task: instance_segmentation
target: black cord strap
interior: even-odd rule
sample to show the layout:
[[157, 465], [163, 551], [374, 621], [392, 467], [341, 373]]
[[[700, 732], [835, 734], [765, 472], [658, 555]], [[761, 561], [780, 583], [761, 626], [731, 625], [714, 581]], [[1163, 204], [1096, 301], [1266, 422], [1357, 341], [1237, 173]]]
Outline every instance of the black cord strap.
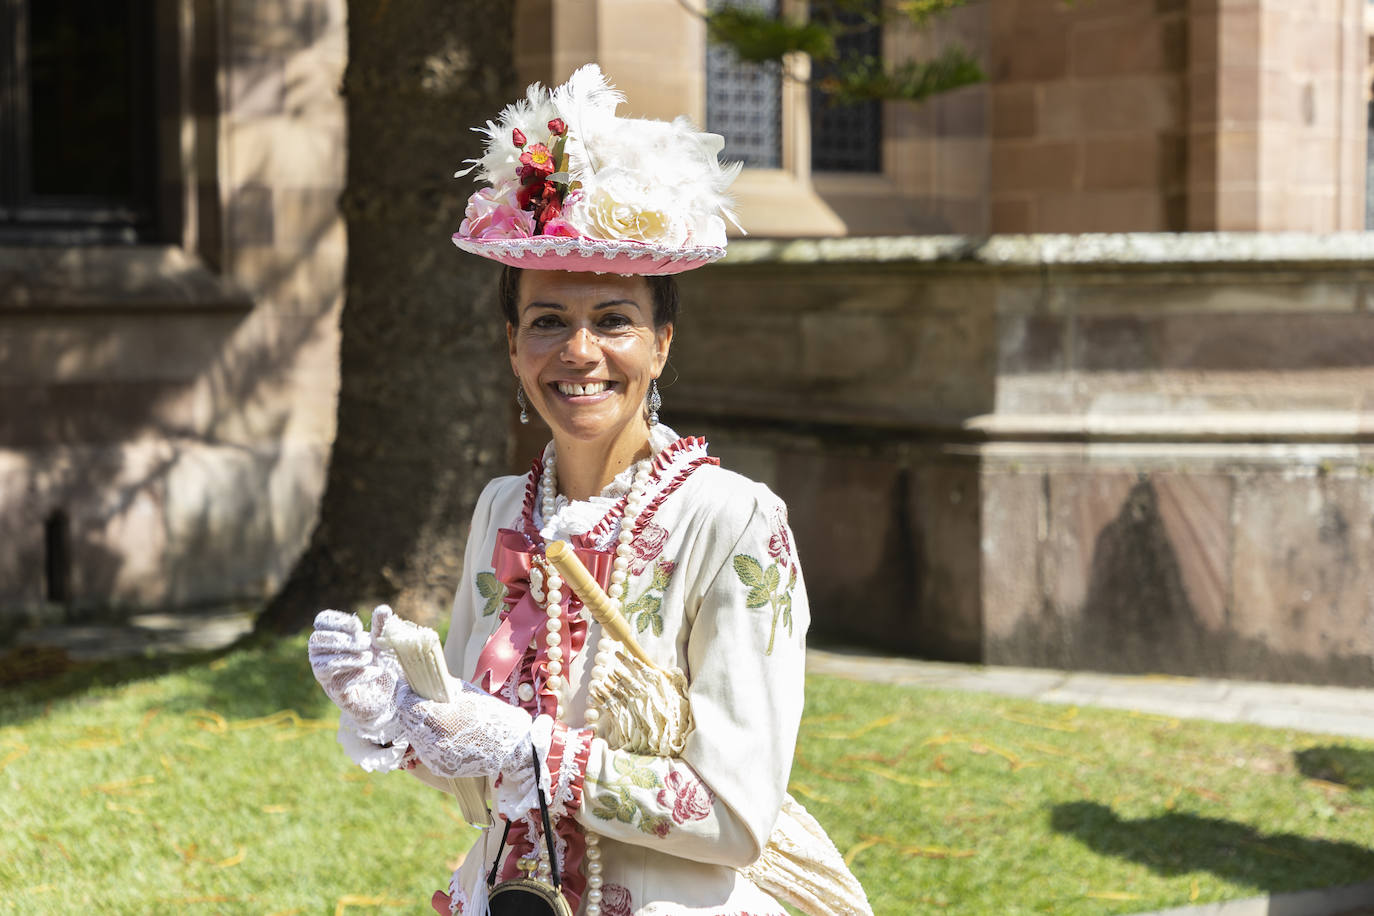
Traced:
[[[541, 771], [537, 750], [532, 749], [532, 755], [536, 786], [543, 828], [549, 859], [552, 884], [555, 889], [561, 889], [561, 880], [559, 864], [556, 856], [554, 842], [547, 805], [540, 783]], [[493, 886], [499, 871], [501, 860], [513, 821], [507, 820], [498, 851], [487, 879], [488, 887]]]

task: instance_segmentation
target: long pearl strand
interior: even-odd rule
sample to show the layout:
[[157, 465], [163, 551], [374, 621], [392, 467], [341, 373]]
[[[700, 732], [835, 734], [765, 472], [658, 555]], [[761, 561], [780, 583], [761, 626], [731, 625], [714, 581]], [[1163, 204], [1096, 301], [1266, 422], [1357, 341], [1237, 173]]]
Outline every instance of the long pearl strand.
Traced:
[[[636, 472], [627, 499], [619, 531], [608, 594], [615, 611], [619, 614], [633, 551], [631, 546], [638, 517], [645, 507], [652, 462], [644, 461]], [[543, 583], [547, 587], [542, 596], [547, 599], [546, 611], [548, 617], [545, 641], [548, 656], [546, 686], [558, 696], [557, 719], [564, 715], [561, 642], [562, 612], [562, 579], [551, 569]], [[585, 916], [600, 916], [603, 878], [599, 837], [589, 830], [584, 830], [587, 884]], [[542, 518], [547, 526], [557, 509], [556, 457], [551, 451], [545, 458], [540, 485]], [[598, 642], [588, 690], [593, 696], [607, 674], [619, 644], [603, 632]], [[600, 717], [599, 709], [590, 706], [585, 712], [586, 722], [594, 728]], [[540, 861], [540, 875], [547, 877], [547, 861]], [[531, 582], [536, 600], [542, 599]]]

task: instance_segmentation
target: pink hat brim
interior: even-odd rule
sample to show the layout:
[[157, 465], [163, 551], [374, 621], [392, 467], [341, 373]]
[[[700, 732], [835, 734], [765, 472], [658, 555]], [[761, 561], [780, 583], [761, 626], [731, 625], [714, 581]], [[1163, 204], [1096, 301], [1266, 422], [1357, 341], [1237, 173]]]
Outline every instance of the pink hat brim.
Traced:
[[462, 250], [511, 266], [524, 269], [606, 273], [629, 275], [667, 275], [679, 273], [699, 267], [721, 258], [725, 253], [724, 247], [696, 246], [673, 248], [628, 240], [610, 241], [582, 237], [574, 238], [547, 236], [507, 239], [474, 239], [455, 233], [451, 240]]

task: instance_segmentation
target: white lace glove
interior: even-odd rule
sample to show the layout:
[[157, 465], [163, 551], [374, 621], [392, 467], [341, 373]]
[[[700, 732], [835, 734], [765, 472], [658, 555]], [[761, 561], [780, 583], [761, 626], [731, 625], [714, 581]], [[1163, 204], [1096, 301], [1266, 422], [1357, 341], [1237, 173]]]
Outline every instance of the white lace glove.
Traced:
[[373, 611], [370, 634], [365, 631], [356, 615], [330, 610], [321, 611], [314, 622], [315, 629], [308, 641], [309, 658], [315, 677], [330, 698], [352, 722], [361, 737], [379, 744], [390, 744], [401, 730], [396, 718], [398, 689], [404, 684], [404, 675], [393, 651], [374, 648], [374, 640], [393, 612], [382, 604]]
[[542, 715], [536, 723], [525, 709], [506, 703], [463, 681], [460, 695], [446, 703], [421, 699], [403, 682], [397, 697], [398, 717], [411, 748], [430, 771], [442, 777], [503, 777], [497, 791], [498, 808], [502, 813], [521, 814], [538, 804], [531, 755], [535, 746], [540, 746], [541, 758], [547, 754], [552, 720]]

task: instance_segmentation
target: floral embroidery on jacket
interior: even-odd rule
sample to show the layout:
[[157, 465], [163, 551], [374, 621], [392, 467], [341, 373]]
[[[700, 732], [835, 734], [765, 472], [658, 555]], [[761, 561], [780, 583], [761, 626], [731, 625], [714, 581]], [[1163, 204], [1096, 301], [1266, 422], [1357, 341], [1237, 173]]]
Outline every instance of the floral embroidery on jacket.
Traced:
[[769, 541], [768, 548], [768, 554], [782, 566], [786, 567], [790, 565], [791, 549], [790, 539], [786, 523], [786, 512], [785, 507], [780, 507], [775, 514], [775, 530]]
[[653, 522], [647, 522], [630, 544], [633, 555], [629, 563], [628, 572], [630, 576], [637, 576], [643, 572], [651, 562], [658, 558], [666, 544], [669, 534], [668, 530]]
[[486, 600], [482, 610], [482, 616], [489, 616], [501, 608], [507, 591], [506, 585], [498, 580], [493, 571], [485, 571], [477, 574], [475, 582], [478, 593]]
[[756, 608], [771, 605], [772, 615], [769, 640], [764, 655], [772, 655], [779, 620], [786, 627], [788, 635], [792, 635], [792, 591], [796, 583], [797, 574], [795, 563], [791, 567], [786, 587], [782, 587], [782, 571], [787, 568], [786, 564], [776, 560], [766, 568], [755, 558], [746, 554], [734, 556], [733, 567], [741, 582], [750, 588], [746, 598], [746, 608]]
[[661, 636], [664, 630], [664, 620], [661, 612], [663, 592], [667, 589], [671, 575], [676, 566], [674, 562], [660, 559], [655, 563], [651, 582], [636, 599], [623, 607], [623, 612], [627, 620], [634, 624], [637, 632], [642, 633], [649, 629], [657, 636]]
[[644, 833], [663, 838], [671, 831], [672, 821], [667, 817], [651, 814], [646, 805], [632, 796], [631, 789], [660, 789], [665, 784], [648, 763], [641, 764], [637, 761], [651, 761], [657, 758], [631, 754], [616, 757], [613, 762], [618, 775], [611, 781], [598, 783], [601, 787], [615, 793], [613, 799], [602, 796], [596, 798], [591, 814], [603, 820], [616, 820], [637, 826]]
[[660, 806], [671, 809], [671, 817], [678, 824], [704, 819], [709, 815], [714, 802], [714, 795], [702, 782], [678, 770], [671, 770], [664, 778], [665, 787], [658, 792], [657, 801]]
[[601, 913], [605, 916], [632, 916], [633, 912], [632, 898], [628, 889], [621, 885], [612, 883], [607, 883], [602, 885]]

